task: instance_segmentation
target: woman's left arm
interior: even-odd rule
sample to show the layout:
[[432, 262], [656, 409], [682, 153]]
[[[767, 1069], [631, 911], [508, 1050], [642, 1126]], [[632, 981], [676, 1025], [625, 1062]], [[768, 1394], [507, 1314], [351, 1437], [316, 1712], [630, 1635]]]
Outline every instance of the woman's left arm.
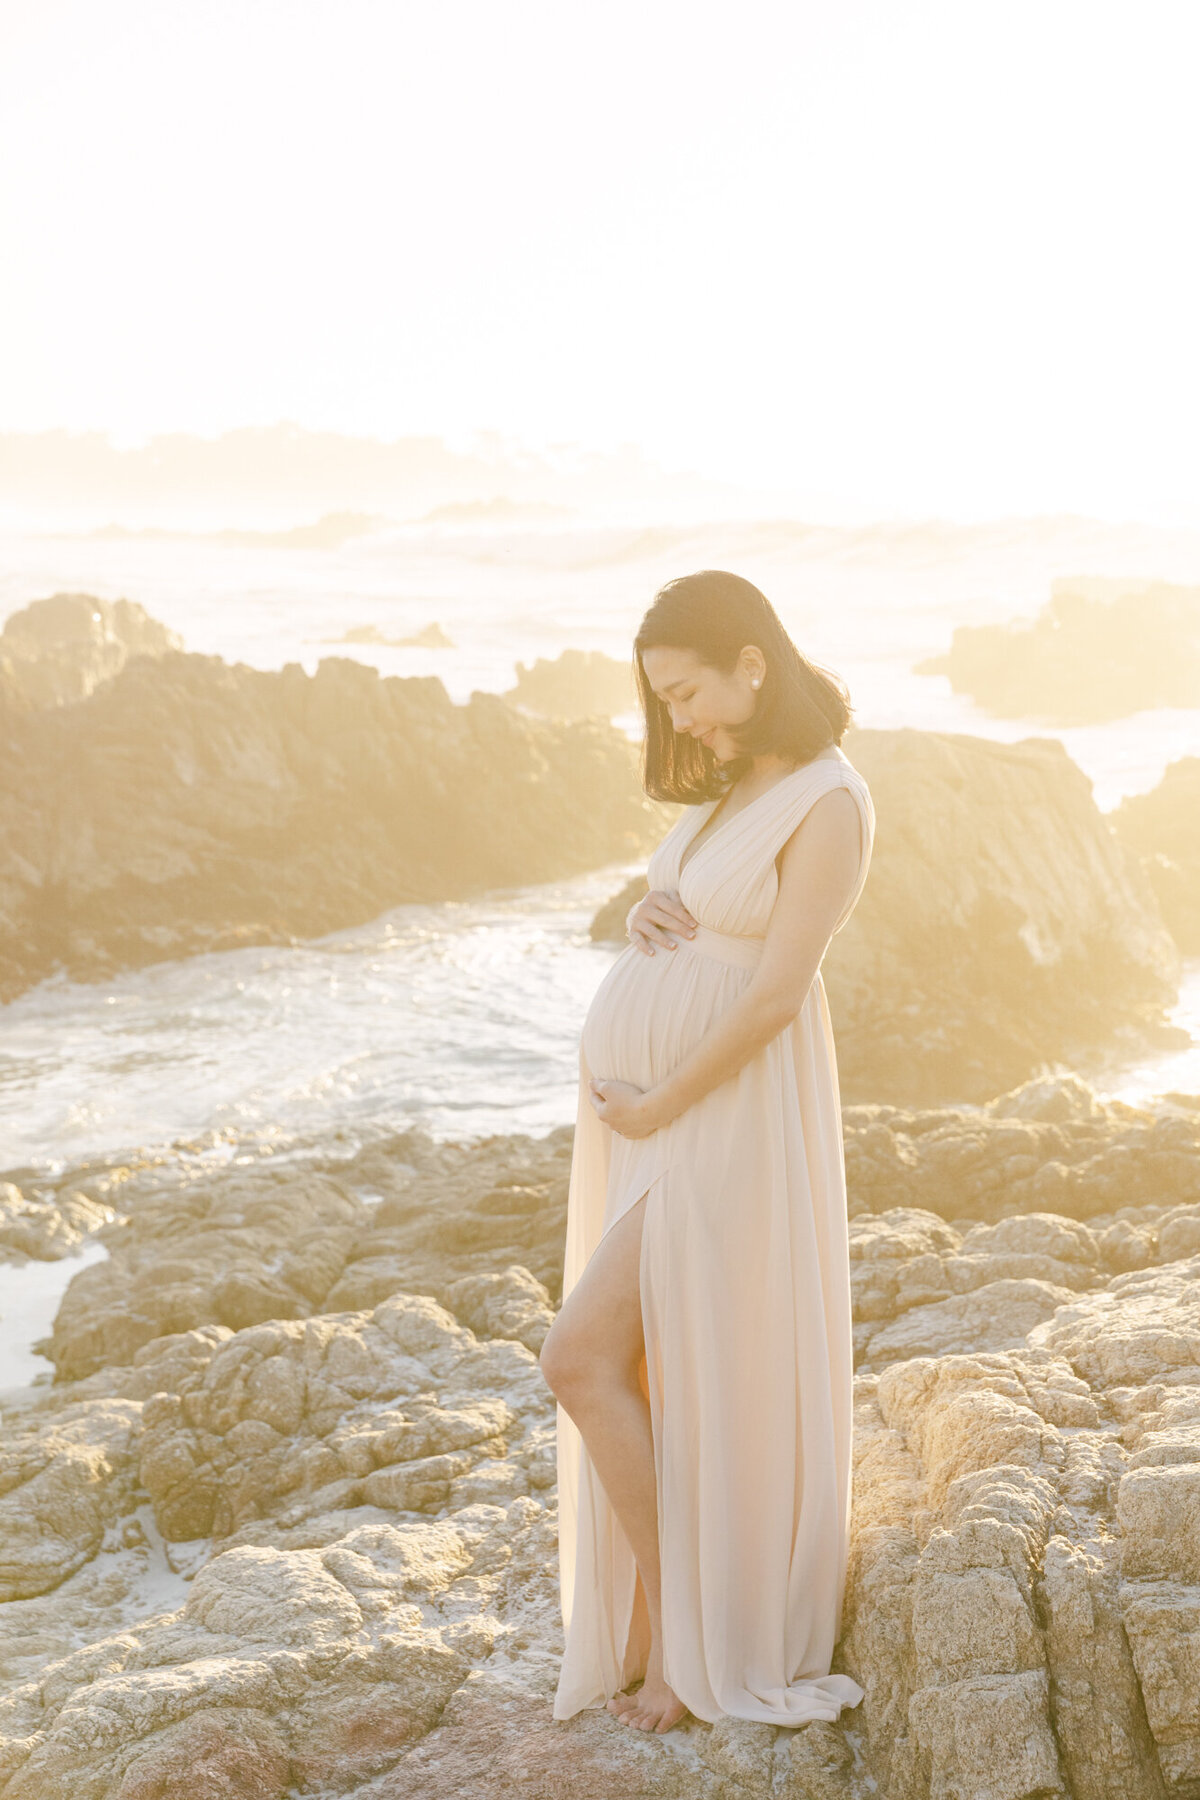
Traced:
[[[855, 799], [843, 786], [818, 799], [780, 853], [778, 892], [765, 938], [762, 956], [746, 989], [705, 1034], [691, 1053], [661, 1083], [641, 1093], [627, 1083], [592, 1081], [591, 1100], [600, 1117], [622, 1135], [642, 1138], [661, 1128], [735, 1074], [800, 1012], [859, 872], [861, 852], [859, 815]], [[609, 1099], [601, 1098], [598, 1089], [611, 1089]]]

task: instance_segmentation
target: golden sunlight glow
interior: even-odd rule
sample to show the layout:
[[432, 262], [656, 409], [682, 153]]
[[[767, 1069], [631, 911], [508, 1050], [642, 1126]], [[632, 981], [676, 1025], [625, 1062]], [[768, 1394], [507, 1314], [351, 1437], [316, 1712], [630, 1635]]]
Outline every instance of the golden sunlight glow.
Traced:
[[659, 462], [746, 483], [797, 514], [986, 516], [1048, 510], [1187, 522], [1200, 520], [1195, 418], [1200, 407], [1192, 221], [1197, 160], [1194, 7], [1028, 0], [986, 9], [937, 0], [719, 7], [615, 1], [602, 12], [539, 0], [419, 7], [386, 0], [211, 0], [194, 7], [159, 0], [6, 2], [0, 97], [3, 371], [0, 430], [103, 429], [128, 442], [171, 429], [206, 433], [281, 420], [381, 437], [499, 431], [531, 444], [636, 445]]

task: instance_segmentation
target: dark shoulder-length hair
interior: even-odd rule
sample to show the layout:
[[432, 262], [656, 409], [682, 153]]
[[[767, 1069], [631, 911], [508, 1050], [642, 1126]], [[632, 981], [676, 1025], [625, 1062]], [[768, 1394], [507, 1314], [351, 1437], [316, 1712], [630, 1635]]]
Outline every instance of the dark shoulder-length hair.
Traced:
[[[839, 676], [812, 663], [796, 648], [771, 604], [753, 583], [725, 570], [705, 570], [670, 581], [658, 590], [637, 631], [634, 642], [634, 673], [646, 726], [642, 750], [642, 784], [648, 795], [658, 800], [695, 802], [720, 796], [750, 768], [753, 756], [774, 753], [800, 766], [831, 744], [839, 744], [853, 717], [847, 687]], [[753, 715], [741, 726], [729, 730], [741, 753], [721, 765], [710, 747], [673, 729], [669, 706], [656, 695], [643, 669], [643, 652], [653, 646], [693, 650], [702, 663], [725, 674], [731, 674], [743, 646], [758, 645], [766, 664]]]

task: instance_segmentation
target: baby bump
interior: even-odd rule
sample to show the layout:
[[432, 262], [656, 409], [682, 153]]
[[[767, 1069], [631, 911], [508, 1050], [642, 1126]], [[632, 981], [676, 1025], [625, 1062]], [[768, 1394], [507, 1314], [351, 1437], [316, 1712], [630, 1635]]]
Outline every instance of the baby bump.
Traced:
[[701, 954], [684, 940], [674, 952], [661, 947], [652, 958], [632, 944], [621, 953], [600, 984], [587, 1013], [582, 1032], [582, 1047], [589, 1070], [598, 1078], [627, 1081], [643, 1089], [655, 1085], [683, 1060], [750, 980], [749, 972]]

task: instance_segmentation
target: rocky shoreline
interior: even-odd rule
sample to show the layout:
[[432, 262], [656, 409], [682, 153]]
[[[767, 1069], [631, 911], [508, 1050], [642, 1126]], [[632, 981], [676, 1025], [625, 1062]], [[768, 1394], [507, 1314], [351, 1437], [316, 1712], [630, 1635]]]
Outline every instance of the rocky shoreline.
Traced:
[[[1176, 1042], [1163, 1017], [1195, 939], [1194, 758], [1107, 817], [1060, 743], [902, 730], [849, 733], [845, 747], [875, 795], [879, 824], [872, 878], [824, 964], [839, 1048], [849, 1206], [855, 1373], [855, 1511], [843, 1633], [833, 1661], [867, 1690], [861, 1707], [792, 1732], [726, 1718], [647, 1740], [600, 1711], [552, 1720], [560, 1651], [554, 1405], [536, 1358], [559, 1303], [573, 1130], [444, 1144], [421, 1130], [290, 1140], [211, 1135], [159, 1151], [0, 1171], [0, 1262], [71, 1275], [42, 1349], [54, 1378], [0, 1393], [0, 1800], [747, 1800], [1163, 1800], [1200, 1794], [1200, 1097], [1174, 1093], [1144, 1107], [1102, 1102], [1081, 1079], [1043, 1072], [1111, 1045]], [[390, 906], [558, 879], [646, 856], [674, 814], [641, 795], [634, 747], [603, 718], [540, 719], [482, 692], [456, 707], [439, 681], [386, 679], [346, 658], [269, 673], [186, 653], [143, 614], [62, 595], [0, 644], [0, 1001], [60, 970], [83, 980], [202, 950], [310, 937], [376, 917]], [[601, 666], [523, 670], [547, 712], [589, 710]], [[592, 928], [604, 940], [644, 882], [617, 896]]]
[[47, 1345], [57, 1379], [4, 1400], [0, 1470], [0, 1793], [8, 1800], [94, 1800], [171, 1793], [189, 1769], [252, 1800], [324, 1794], [489, 1798], [511, 1789], [550, 1800], [620, 1795], [919, 1800], [950, 1793], [1186, 1794], [1200, 1767], [1200, 1719], [1187, 1675], [1195, 1625], [1194, 1471], [1200, 1462], [1200, 1100], [1180, 1096], [1148, 1110], [1101, 1102], [1071, 1079], [1030, 1084], [979, 1109], [847, 1107], [845, 1117], [856, 1341], [855, 1524], [844, 1633], [835, 1661], [868, 1689], [862, 1708], [793, 1733], [736, 1721], [688, 1725], [648, 1743], [599, 1712], [556, 1724], [549, 1713], [561, 1645], [555, 1541], [554, 1407], [535, 1360], [558, 1301], [572, 1130], [455, 1146], [413, 1130], [340, 1157], [316, 1146], [281, 1154], [243, 1145], [221, 1166], [193, 1153], [95, 1163], [49, 1179], [10, 1170], [2, 1214], [23, 1234], [7, 1255], [54, 1254], [85, 1224], [110, 1252], [71, 1281]]
[[[59, 972], [84, 981], [199, 952], [295, 942], [364, 923], [403, 903], [460, 899], [501, 887], [526, 887], [646, 857], [679, 810], [647, 799], [639, 784], [637, 748], [603, 717], [545, 718], [482, 691], [456, 706], [439, 679], [386, 677], [350, 658], [326, 657], [311, 677], [296, 663], [274, 673], [187, 652], [138, 607], [61, 594], [10, 617], [0, 641], [33, 646], [22, 679], [58, 682], [53, 705], [0, 681], [0, 1002]], [[1163, 1019], [1178, 993], [1181, 951], [1196, 945], [1195, 758], [1173, 765], [1159, 788], [1106, 816], [1096, 807], [1089, 780], [1053, 737], [1006, 744], [958, 733], [853, 730], [843, 746], [871, 785], [879, 821], [871, 877], [859, 905], [824, 966], [838, 1032], [843, 1097], [905, 1105], [987, 1100], [1057, 1062], [1074, 1068], [1097, 1046], [1168, 1046], [1182, 1039]], [[612, 665], [566, 654], [536, 671], [542, 690], [572, 695]], [[638, 882], [607, 908], [595, 931], [616, 936]]]

